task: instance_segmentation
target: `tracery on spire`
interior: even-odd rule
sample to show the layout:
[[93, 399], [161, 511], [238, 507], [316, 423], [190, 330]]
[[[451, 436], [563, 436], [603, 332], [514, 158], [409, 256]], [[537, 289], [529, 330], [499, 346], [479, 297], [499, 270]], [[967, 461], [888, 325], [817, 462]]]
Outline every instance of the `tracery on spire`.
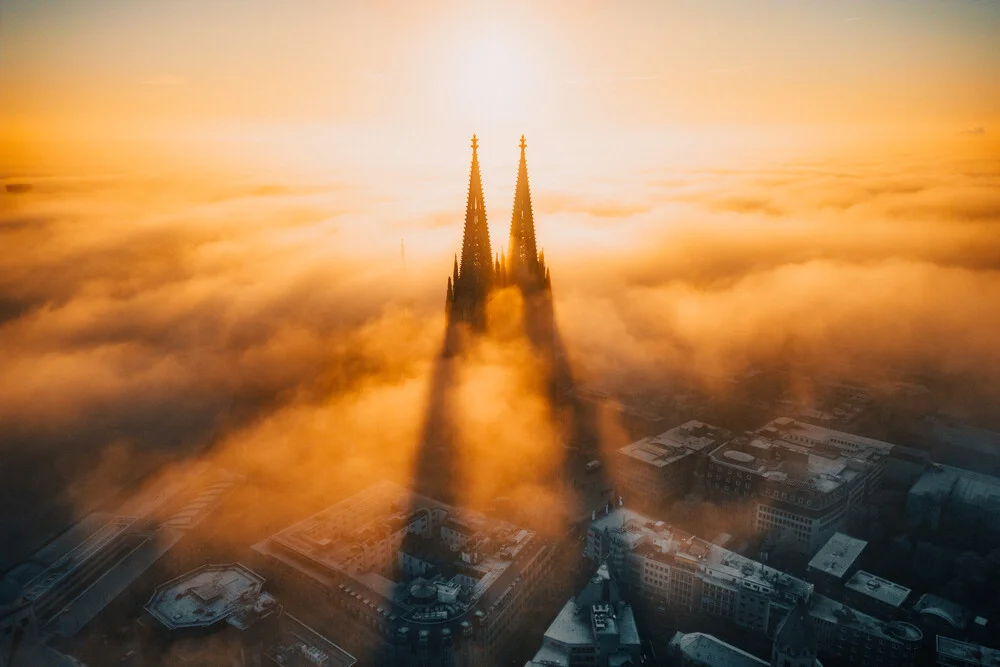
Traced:
[[537, 252], [533, 214], [526, 161], [526, 142], [523, 134], [520, 143], [520, 157], [510, 231], [509, 248], [507, 258], [508, 275], [511, 282], [517, 285], [523, 290], [532, 290], [544, 285], [544, 271], [540, 266]]

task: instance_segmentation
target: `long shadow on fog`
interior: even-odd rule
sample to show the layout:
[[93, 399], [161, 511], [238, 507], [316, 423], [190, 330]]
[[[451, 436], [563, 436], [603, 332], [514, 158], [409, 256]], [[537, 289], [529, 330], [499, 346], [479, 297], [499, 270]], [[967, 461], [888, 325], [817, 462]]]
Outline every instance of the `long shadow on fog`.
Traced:
[[[491, 513], [514, 524], [539, 530], [556, 550], [557, 567], [553, 569], [554, 580], [535, 606], [537, 610], [510, 644], [513, 657], [522, 663], [540, 646], [542, 634], [567, 598], [575, 594], [581, 581], [580, 558], [583, 546], [580, 540], [582, 524], [590, 520], [592, 510], [599, 510], [610, 496], [611, 482], [604, 467], [587, 471], [586, 463], [600, 456], [600, 436], [594, 409], [569, 393], [574, 377], [560, 334], [553, 321], [551, 299], [537, 296], [525, 309], [524, 331], [547, 374], [549, 417], [561, 437], [553, 446], [558, 447], [558, 473], [550, 477], [548, 489], [560, 497], [566, 513], [557, 519], [543, 521], [544, 525], [532, 525], [541, 518], [520, 512], [518, 508], [495, 507]], [[460, 503], [462, 455], [453, 418], [455, 407], [453, 393], [462, 353], [455, 353], [457, 331], [450, 329], [435, 360], [420, 439], [413, 466], [412, 492], [449, 504]], [[418, 660], [419, 650], [404, 658], [393, 648], [386, 646], [375, 651], [372, 662], [376, 664], [408, 664], [407, 660]], [[406, 533], [401, 546], [403, 553], [419, 553], [427, 549], [427, 539], [415, 533]]]
[[412, 488], [415, 493], [427, 496], [448, 504], [454, 503], [457, 498], [456, 482], [459, 469], [459, 452], [456, 444], [454, 424], [452, 418], [451, 392], [456, 378], [455, 358], [448, 354], [449, 341], [445, 340], [435, 358], [427, 404], [413, 470]]

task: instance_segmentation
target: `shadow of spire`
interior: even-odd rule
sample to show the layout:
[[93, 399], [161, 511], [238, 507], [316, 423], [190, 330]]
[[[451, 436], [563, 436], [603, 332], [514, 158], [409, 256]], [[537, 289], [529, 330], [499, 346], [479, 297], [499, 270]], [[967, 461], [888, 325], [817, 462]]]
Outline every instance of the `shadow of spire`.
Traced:
[[412, 487], [414, 492], [450, 504], [456, 503], [458, 496], [459, 452], [457, 447], [455, 424], [453, 419], [452, 390], [455, 384], [457, 360], [453, 353], [454, 338], [457, 333], [451, 325], [439, 352], [435, 356], [421, 433], [413, 469]]
[[[483, 509], [495, 518], [535, 531], [543, 542], [542, 549], [557, 562], [543, 580], [532, 583], [530, 609], [496, 627], [495, 590], [457, 616], [431, 623], [408, 615], [404, 608], [385, 630], [371, 662], [384, 665], [418, 665], [422, 667], [510, 663], [522, 664], [535, 653], [542, 633], [580, 583], [580, 530], [590, 521], [592, 512], [604, 510], [612, 490], [606, 467], [587, 464], [600, 458], [600, 431], [595, 411], [572, 393], [574, 376], [555, 320], [550, 277], [543, 254], [536, 249], [523, 136], [508, 257], [491, 257], [477, 153], [478, 143], [475, 135], [461, 264], [456, 257], [446, 293], [447, 326], [440, 349], [434, 359], [421, 431], [412, 467], [411, 500], [402, 519], [409, 523], [393, 561], [394, 595], [407, 597], [416, 605], [456, 572], [470, 573], [478, 552], [458, 554], [464, 543], [444, 545], [444, 528], [452, 519], [452, 510], [431, 501], [462, 509]], [[534, 446], [556, 449], [543, 452], [552, 469], [522, 471], [532, 486], [525, 495], [543, 485], [544, 507], [540, 509], [519, 498], [520, 507], [492, 498], [489, 508], [462, 508], [472, 480], [462, 478], [474, 464], [476, 476], [490, 480], [489, 494], [524, 481], [513, 478], [498, 458], [470, 461], [458, 430], [458, 384], [461, 367], [473, 356], [477, 338], [492, 334], [504, 340], [502, 324], [490, 332], [487, 303], [508, 287], [518, 289], [523, 310], [520, 327], [512, 328], [515, 336], [526, 338], [534, 354], [531, 362], [542, 375], [548, 418], [558, 436], [553, 442], [542, 433], [528, 435]], [[426, 528], [417, 529], [417, 516], [427, 516]], [[508, 495], [516, 497], [520, 489], [513, 488]]]

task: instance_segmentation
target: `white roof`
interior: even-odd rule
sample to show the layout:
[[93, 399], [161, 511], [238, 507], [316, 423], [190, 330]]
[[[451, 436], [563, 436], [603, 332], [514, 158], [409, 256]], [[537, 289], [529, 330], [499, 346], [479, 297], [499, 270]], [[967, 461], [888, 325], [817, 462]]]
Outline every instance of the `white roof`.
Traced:
[[671, 641], [671, 645], [676, 647], [682, 654], [696, 664], [711, 667], [760, 667], [769, 665], [769, 662], [755, 656], [729, 644], [713, 636], [698, 632], [685, 634], [678, 632]]
[[836, 532], [809, 562], [808, 567], [825, 573], [836, 578], [842, 578], [857, 560], [866, 546], [867, 542], [842, 533]]
[[858, 570], [844, 586], [848, 589], [897, 608], [909, 597], [911, 590], [899, 584], [886, 580], [866, 571]]

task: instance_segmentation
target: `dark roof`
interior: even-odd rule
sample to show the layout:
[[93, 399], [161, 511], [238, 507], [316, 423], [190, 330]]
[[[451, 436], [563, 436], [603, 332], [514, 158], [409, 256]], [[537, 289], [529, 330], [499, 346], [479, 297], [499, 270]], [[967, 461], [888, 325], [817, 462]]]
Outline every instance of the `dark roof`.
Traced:
[[807, 654], [815, 655], [817, 651], [817, 641], [810, 613], [803, 599], [801, 597], [778, 626], [774, 641], [776, 647], [780, 650], [802, 655]]

